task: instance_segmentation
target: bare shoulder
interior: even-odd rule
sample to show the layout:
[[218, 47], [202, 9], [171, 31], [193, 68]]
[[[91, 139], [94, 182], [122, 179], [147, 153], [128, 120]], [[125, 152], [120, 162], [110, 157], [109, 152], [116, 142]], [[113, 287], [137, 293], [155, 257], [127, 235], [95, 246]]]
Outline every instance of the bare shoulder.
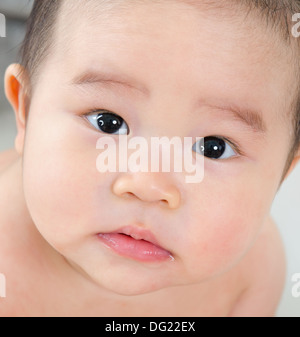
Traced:
[[[17, 280], [22, 279], [23, 275], [19, 272], [20, 260], [21, 255], [24, 263], [24, 256], [18, 243], [20, 241], [18, 238], [21, 233], [22, 226], [14, 221], [10, 217], [10, 213], [19, 214], [20, 209], [15, 198], [15, 194], [20, 195], [20, 194], [16, 187], [17, 179], [15, 172], [13, 169], [14, 165], [20, 157], [14, 150], [11, 150], [0, 153], [0, 273], [1, 277], [0, 281], [0, 317], [9, 316], [14, 316], [17, 306], [11, 295], [13, 293], [17, 293], [18, 288], [17, 284]], [[11, 203], [13, 199], [15, 203]], [[15, 230], [17, 226], [19, 230]]]
[[242, 277], [246, 279], [247, 285], [246, 289], [242, 292], [231, 313], [231, 316], [274, 316], [281, 297], [285, 279], [286, 263], [283, 243], [277, 227], [273, 219], [269, 216], [263, 229], [259, 235], [254, 245], [242, 261], [241, 266], [241, 271]]

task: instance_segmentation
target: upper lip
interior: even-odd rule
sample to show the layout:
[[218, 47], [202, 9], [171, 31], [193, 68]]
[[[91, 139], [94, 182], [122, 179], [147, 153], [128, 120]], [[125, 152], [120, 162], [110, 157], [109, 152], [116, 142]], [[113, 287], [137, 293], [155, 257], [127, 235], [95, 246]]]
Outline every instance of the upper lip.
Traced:
[[144, 240], [149, 242], [159, 247], [161, 247], [160, 246], [157, 240], [151, 231], [147, 230], [148, 229], [143, 229], [133, 226], [126, 226], [121, 228], [120, 228], [113, 232], [112, 233], [126, 234], [137, 240]]

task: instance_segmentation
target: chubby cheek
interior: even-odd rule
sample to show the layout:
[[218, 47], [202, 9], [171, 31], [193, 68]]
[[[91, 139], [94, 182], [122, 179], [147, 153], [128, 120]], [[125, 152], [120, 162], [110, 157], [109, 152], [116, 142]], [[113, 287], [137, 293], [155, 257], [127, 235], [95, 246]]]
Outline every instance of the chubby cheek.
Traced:
[[[28, 126], [28, 135], [26, 139], [23, 170], [24, 192], [29, 211], [37, 228], [45, 239], [59, 251], [70, 245], [75, 244], [85, 235], [95, 229], [90, 226], [90, 220], [93, 215], [92, 209], [95, 209], [97, 186], [101, 185], [105, 191], [104, 183], [99, 180], [105, 181], [105, 175], [100, 175], [96, 169], [96, 145], [82, 135], [73, 123], [61, 121], [60, 125], [54, 125], [49, 118], [47, 132], [34, 124], [34, 120]], [[98, 197], [101, 198], [102, 190], [98, 189]]]
[[[264, 222], [266, 214], [268, 214], [269, 201], [267, 196], [263, 196], [257, 185], [251, 184], [246, 188], [245, 184], [240, 184], [237, 182], [232, 188], [218, 189], [209, 189], [209, 197], [203, 198], [201, 204], [195, 202], [191, 207], [197, 211], [190, 212], [186, 224], [186, 239], [187, 245], [183, 247], [183, 258], [186, 264], [186, 269], [197, 278], [206, 278], [225, 271], [238, 262], [251, 246], [254, 242]], [[222, 198], [223, 193], [226, 189], [226, 197]]]

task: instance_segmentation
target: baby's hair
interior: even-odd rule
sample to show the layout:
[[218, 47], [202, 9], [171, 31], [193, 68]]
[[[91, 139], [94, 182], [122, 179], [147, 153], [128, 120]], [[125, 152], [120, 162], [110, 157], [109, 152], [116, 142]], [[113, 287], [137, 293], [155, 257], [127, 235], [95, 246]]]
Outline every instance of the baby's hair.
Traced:
[[[29, 111], [31, 94], [37, 80], [40, 70], [54, 43], [54, 29], [62, 4], [65, 0], [35, 0], [31, 14], [28, 20], [26, 34], [20, 52], [20, 62], [26, 71], [29, 82], [28, 89], [26, 93], [27, 99], [25, 103], [26, 115]], [[292, 19], [293, 14], [300, 12], [300, 0], [229, 0], [225, 1], [215, 0], [172, 0], [186, 3], [196, 7], [206, 6], [213, 9], [215, 7], [221, 11], [231, 4], [238, 6], [245, 9], [246, 14], [255, 11], [260, 15], [267, 25], [269, 27], [286, 42], [287, 47], [291, 50], [295, 50], [295, 65], [296, 73], [295, 78], [300, 79], [300, 73], [299, 56], [298, 49], [300, 51], [298, 39], [292, 37], [292, 28], [293, 24]], [[295, 93], [295, 97], [289, 111], [292, 118], [293, 126], [293, 140], [284, 171], [283, 178], [288, 170], [300, 146], [300, 81], [293, 85], [298, 88]], [[129, 7], [135, 2], [145, 3], [145, 0], [98, 0], [97, 4], [105, 7], [115, 3], [120, 4], [124, 7]], [[157, 3], [163, 0], [151, 0]]]

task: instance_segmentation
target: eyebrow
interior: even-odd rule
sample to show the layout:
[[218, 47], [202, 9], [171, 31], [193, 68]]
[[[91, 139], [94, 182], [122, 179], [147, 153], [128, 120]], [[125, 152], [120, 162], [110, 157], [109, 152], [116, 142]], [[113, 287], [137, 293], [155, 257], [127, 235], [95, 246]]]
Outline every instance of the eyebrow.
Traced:
[[[70, 84], [74, 86], [97, 85], [116, 85], [121, 86], [138, 91], [142, 93], [147, 96], [149, 96], [149, 90], [145, 86], [138, 82], [133, 78], [129, 76], [125, 75], [117, 75], [102, 71], [98, 72], [92, 71], [86, 71], [71, 80]], [[254, 132], [262, 136], [267, 132], [267, 127], [265, 122], [262, 117], [262, 113], [248, 108], [243, 108], [235, 104], [223, 105], [203, 104], [203, 100], [199, 105], [204, 106], [223, 111], [225, 113], [230, 113], [234, 119], [242, 123], [248, 127]]]
[[111, 73], [103, 72], [87, 71], [77, 76], [71, 81], [71, 85], [79, 86], [99, 84], [110, 85], [120, 85], [143, 93], [148, 96], [150, 91], [143, 85], [142, 85], [133, 78], [129, 76], [121, 75], [115, 75]]
[[254, 132], [259, 135], [262, 136], [267, 133], [267, 127], [265, 122], [260, 111], [255, 110], [247, 108], [243, 108], [235, 104], [225, 105], [224, 106], [220, 105], [221, 106], [210, 104], [212, 105], [208, 104], [206, 106], [229, 113], [233, 116], [233, 119], [244, 124]]

